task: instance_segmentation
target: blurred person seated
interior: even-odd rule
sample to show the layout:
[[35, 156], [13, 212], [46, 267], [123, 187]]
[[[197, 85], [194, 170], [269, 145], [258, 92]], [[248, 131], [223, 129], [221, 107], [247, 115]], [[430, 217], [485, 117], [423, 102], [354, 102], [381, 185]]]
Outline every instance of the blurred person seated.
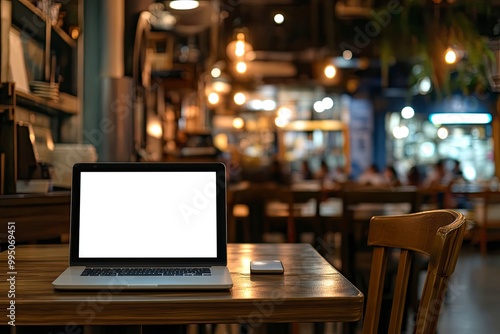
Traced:
[[385, 180], [385, 184], [389, 186], [401, 186], [402, 184], [397, 173], [396, 169], [391, 165], [387, 165], [383, 173], [383, 176]]
[[319, 169], [314, 173], [314, 179], [325, 181], [329, 180], [330, 178], [330, 169], [326, 161], [325, 160], [321, 160]]
[[423, 175], [418, 166], [414, 165], [409, 170], [407, 174], [407, 185], [419, 187], [422, 184], [423, 180]]
[[365, 170], [358, 178], [357, 181], [360, 185], [375, 186], [382, 186], [386, 185], [386, 182], [384, 177], [379, 171], [379, 170], [375, 164], [373, 164], [368, 167]]
[[430, 172], [424, 181], [423, 186], [427, 188], [447, 188], [450, 184], [452, 179], [452, 174], [446, 169], [445, 162], [442, 158], [435, 163]]
[[273, 160], [270, 167], [269, 177], [271, 182], [274, 182], [279, 185], [287, 185], [291, 184], [290, 173], [284, 169], [283, 165], [280, 160], [276, 159], [273, 159]]
[[453, 175], [450, 170], [446, 169], [445, 159], [440, 159], [435, 163], [427, 177], [424, 181], [422, 187], [428, 191], [434, 203], [435, 208], [454, 208], [455, 206], [453, 198], [450, 189], [453, 179]]
[[312, 180], [314, 177], [312, 170], [310, 168], [309, 164], [307, 160], [303, 160], [301, 163], [300, 171], [301, 179], [304, 180]]

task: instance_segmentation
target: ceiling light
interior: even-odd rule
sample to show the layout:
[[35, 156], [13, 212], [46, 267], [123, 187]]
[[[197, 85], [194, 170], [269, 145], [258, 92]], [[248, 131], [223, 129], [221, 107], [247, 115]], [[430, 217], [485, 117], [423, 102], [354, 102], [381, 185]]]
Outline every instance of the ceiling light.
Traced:
[[236, 117], [235, 119], [234, 117], [232, 124], [234, 128], [238, 129], [242, 129], [244, 125], [244, 120], [240, 117]]
[[451, 48], [449, 48], [448, 50], [447, 48], [445, 55], [445, 59], [446, 63], [450, 64], [454, 64], [457, 61], [458, 57], [456, 52]]
[[393, 136], [397, 139], [403, 139], [409, 136], [409, 131], [408, 127], [404, 126], [395, 126], [393, 129]]
[[278, 117], [288, 119], [290, 119], [292, 115], [292, 112], [290, 108], [283, 106], [284, 107], [280, 107], [277, 112], [278, 116]]
[[313, 106], [314, 110], [318, 113], [322, 113], [325, 109], [325, 108], [322, 101], [316, 101]]
[[248, 108], [252, 110], [261, 110], [262, 108], [262, 104], [263, 104], [261, 100], [250, 100], [248, 103]]
[[221, 74], [222, 73], [220, 69], [216, 67], [214, 67], [211, 71], [211, 76], [214, 78], [218, 78]]
[[401, 116], [405, 119], [411, 119], [415, 114], [415, 113], [414, 109], [410, 106], [405, 106], [401, 111]]
[[353, 56], [352, 52], [349, 50], [344, 50], [342, 54], [342, 57], [346, 60], [351, 60]]
[[195, 0], [173, 0], [175, 1], [171, 1], [169, 5], [170, 7], [171, 8], [175, 10], [189, 10], [197, 8], [199, 6], [199, 2]]
[[276, 102], [273, 100], [267, 99], [262, 102], [262, 108], [267, 111], [271, 111], [275, 109], [276, 109]]
[[276, 117], [275, 120], [275, 124], [276, 126], [281, 128], [285, 126], [287, 123], [288, 125], [288, 119], [286, 119], [282, 117]]
[[240, 92], [239, 92], [235, 94], [233, 98], [235, 103], [238, 105], [243, 105], [246, 101], [246, 97], [244, 93]]
[[279, 13], [274, 16], [274, 22], [277, 24], [282, 24], [284, 22], [284, 18], [283, 14], [282, 14]]
[[424, 95], [430, 92], [432, 85], [431, 81], [429, 77], [426, 77], [419, 81], [418, 85], [418, 89], [420, 94]]
[[325, 76], [330, 79], [332, 79], [336, 74], [336, 69], [333, 65], [329, 65], [325, 67], [324, 72]]
[[[246, 41], [246, 35], [242, 32], [236, 33], [236, 38], [229, 43], [226, 48], [226, 53], [229, 58], [234, 61], [238, 60], [247, 59], [247, 54], [252, 53], [253, 49], [252, 45]], [[252, 58], [251, 54], [249, 57]]]
[[247, 66], [245, 62], [238, 62], [236, 65], [236, 69], [238, 73], [245, 73], [247, 69]]
[[220, 98], [219, 99], [219, 94], [215, 93], [217, 92], [213, 92], [208, 95], [208, 102], [213, 105], [217, 104], [218, 103]]
[[331, 109], [334, 105], [334, 101], [329, 97], [326, 97], [322, 99], [322, 103], [325, 110]]
[[440, 127], [442, 128], [439, 128], [437, 132], [437, 136], [441, 139], [443, 139], [443, 140], [447, 138], [449, 134], [448, 130], [444, 127]]
[[430, 121], [435, 125], [452, 124], [487, 124], [491, 122], [492, 118], [491, 114], [485, 113], [436, 113], [429, 116]]

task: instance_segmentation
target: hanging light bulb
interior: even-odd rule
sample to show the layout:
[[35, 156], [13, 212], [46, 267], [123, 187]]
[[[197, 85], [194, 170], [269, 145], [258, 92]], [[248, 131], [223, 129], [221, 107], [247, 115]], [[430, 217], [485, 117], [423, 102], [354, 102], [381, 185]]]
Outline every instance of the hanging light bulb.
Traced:
[[208, 100], [210, 104], [215, 105], [219, 102], [220, 98], [218, 93], [214, 92], [213, 92], [208, 95]]
[[237, 72], [242, 74], [246, 72], [247, 70], [247, 66], [245, 62], [241, 61], [236, 64], [236, 68]]
[[235, 61], [245, 59], [247, 59], [247, 55], [253, 53], [253, 48], [251, 44], [247, 42], [245, 34], [242, 32], [236, 33], [236, 38], [227, 45], [226, 51], [227, 55], [231, 60]]
[[238, 105], [243, 105], [246, 101], [246, 97], [244, 93], [240, 92], [239, 92], [235, 94], [233, 98], [235, 103]]
[[445, 53], [445, 59], [446, 63], [451, 64], [453, 64], [457, 62], [458, 56], [456, 52], [452, 48], [448, 48]]
[[325, 76], [329, 79], [333, 79], [331, 78], [335, 77], [337, 71], [336, 70], [335, 66], [331, 65], [327, 65], [324, 70], [324, 72]]

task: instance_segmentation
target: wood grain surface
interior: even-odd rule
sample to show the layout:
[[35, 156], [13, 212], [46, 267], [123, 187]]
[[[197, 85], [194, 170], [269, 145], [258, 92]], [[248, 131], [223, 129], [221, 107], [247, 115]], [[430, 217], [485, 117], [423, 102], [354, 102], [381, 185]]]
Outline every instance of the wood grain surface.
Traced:
[[[235, 286], [229, 291], [112, 291], [108, 290], [92, 291], [55, 291], [50, 283], [68, 266], [68, 245], [40, 245], [20, 246], [16, 248], [15, 279], [15, 298], [8, 298], [9, 284], [5, 284], [9, 271], [6, 251], [0, 254], [2, 282], [0, 293], [0, 318], [7, 319], [9, 300], [15, 300], [16, 325], [141, 325], [164, 324], [301, 322], [324, 322], [328, 321], [343, 322], [357, 321], [362, 318], [363, 294], [347, 280], [308, 244], [228, 244], [228, 265]], [[249, 275], [249, 261], [258, 259], [278, 259], [282, 261], [285, 269], [284, 275]]]

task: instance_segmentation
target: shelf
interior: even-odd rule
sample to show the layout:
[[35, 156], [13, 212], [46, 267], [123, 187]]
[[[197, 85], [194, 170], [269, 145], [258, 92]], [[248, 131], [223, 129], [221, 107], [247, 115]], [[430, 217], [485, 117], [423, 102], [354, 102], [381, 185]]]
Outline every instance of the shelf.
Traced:
[[45, 43], [46, 39], [46, 20], [44, 15], [42, 11], [35, 6], [28, 0], [13, 0], [12, 3], [12, 22], [18, 29], [24, 33], [29, 35], [40, 42]]
[[[40, 42], [45, 43], [46, 41], [46, 28], [47, 20], [43, 12], [28, 0], [12, 0], [12, 13], [13, 11], [12, 20], [13, 24], [23, 32], [31, 36]], [[63, 30], [57, 26], [51, 26], [51, 38], [57, 43], [62, 43], [72, 48], [76, 47], [76, 42]]]
[[59, 40], [63, 42], [67, 45], [72, 48], [76, 48], [76, 42], [63, 30], [58, 26], [52, 26], [52, 30], [53, 34], [52, 37], [55, 42]]
[[74, 115], [78, 113], [78, 98], [74, 96], [64, 93], [60, 93], [60, 97], [58, 101], [40, 97], [33, 94], [20, 91], [16, 91], [17, 105], [39, 112], [52, 116], [67, 116]]

